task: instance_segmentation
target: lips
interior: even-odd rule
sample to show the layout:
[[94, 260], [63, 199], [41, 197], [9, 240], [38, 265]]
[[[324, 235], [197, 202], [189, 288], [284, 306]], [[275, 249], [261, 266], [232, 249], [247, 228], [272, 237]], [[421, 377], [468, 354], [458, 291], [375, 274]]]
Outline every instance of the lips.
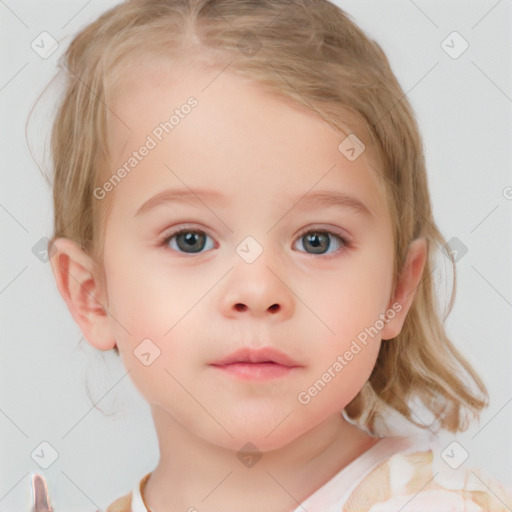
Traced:
[[244, 347], [217, 361], [210, 364], [214, 371], [219, 371], [223, 375], [242, 381], [258, 382], [271, 381], [278, 379], [283, 379], [295, 374], [302, 367], [298, 363], [284, 353], [274, 348], [270, 347], [255, 349]]
[[210, 363], [214, 366], [223, 366], [243, 363], [244, 364], [250, 364], [273, 363], [285, 367], [297, 367], [301, 365], [282, 352], [272, 347], [266, 347], [259, 349], [252, 349], [244, 347], [217, 361]]

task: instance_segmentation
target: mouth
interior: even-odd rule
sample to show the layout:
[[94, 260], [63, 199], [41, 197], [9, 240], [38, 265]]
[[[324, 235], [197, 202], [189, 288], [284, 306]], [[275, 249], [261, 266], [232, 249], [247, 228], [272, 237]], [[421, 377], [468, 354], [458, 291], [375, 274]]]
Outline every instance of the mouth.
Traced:
[[225, 357], [209, 365], [214, 368], [222, 371], [235, 377], [246, 379], [261, 380], [286, 376], [301, 367], [301, 365], [282, 352], [269, 346], [258, 350], [246, 348], [240, 349]]

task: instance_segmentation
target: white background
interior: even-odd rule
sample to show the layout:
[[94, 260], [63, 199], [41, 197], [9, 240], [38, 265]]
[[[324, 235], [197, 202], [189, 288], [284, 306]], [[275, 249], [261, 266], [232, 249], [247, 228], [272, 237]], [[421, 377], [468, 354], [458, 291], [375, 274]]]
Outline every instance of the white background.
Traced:
[[[115, 354], [98, 354], [80, 339], [81, 334], [56, 289], [50, 266], [35, 257], [31, 249], [43, 237], [51, 237], [52, 223], [51, 193], [27, 149], [24, 132], [26, 119], [35, 100], [56, 70], [56, 62], [73, 35], [117, 1], [38, 1], [1, 0], [0, 8], [2, 43], [0, 89], [2, 155], [0, 201], [2, 240], [0, 286], [0, 303], [2, 310], [0, 424], [2, 454], [0, 458], [0, 511], [19, 512], [31, 509], [30, 474], [37, 470], [46, 477], [56, 512], [102, 510], [117, 497], [131, 490], [134, 483], [156, 466], [159, 450], [148, 407], [130, 381]], [[463, 467], [479, 467], [508, 485], [512, 485], [512, 277], [511, 266], [512, 172], [511, 1], [341, 0], [336, 3], [352, 15], [357, 23], [382, 45], [418, 117], [425, 143], [431, 192], [436, 220], [446, 238], [458, 237], [469, 250], [457, 264], [458, 284], [456, 304], [447, 322], [448, 333], [482, 375], [492, 399], [480, 422], [458, 439], [470, 455]], [[44, 60], [30, 47], [33, 40], [45, 30], [61, 43], [57, 51]], [[469, 48], [455, 60], [441, 48], [442, 41], [455, 30], [469, 43]], [[42, 469], [30, 455], [45, 440], [58, 452], [58, 459], [47, 469]], [[88, 381], [92, 400], [109, 415], [93, 408], [85, 390]]]

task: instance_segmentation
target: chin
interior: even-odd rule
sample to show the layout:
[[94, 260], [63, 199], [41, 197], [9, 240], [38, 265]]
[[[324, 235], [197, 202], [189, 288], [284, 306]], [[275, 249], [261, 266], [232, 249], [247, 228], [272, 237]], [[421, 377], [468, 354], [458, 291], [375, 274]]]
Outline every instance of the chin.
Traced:
[[212, 443], [242, 455], [242, 453], [263, 453], [281, 449], [291, 442], [293, 440], [288, 436], [272, 436], [266, 437], [266, 434], [254, 434], [249, 432], [237, 434], [233, 438], [212, 439]]
[[[283, 419], [287, 416], [279, 417], [278, 421], [273, 418], [265, 418], [261, 416], [257, 418], [241, 413], [240, 415], [229, 420], [219, 420], [220, 423], [226, 426], [229, 434], [223, 429], [216, 424], [213, 430], [211, 428], [207, 431], [198, 432], [199, 436], [211, 443], [236, 452], [240, 452], [241, 448], [247, 445], [247, 450], [250, 451], [253, 444], [259, 452], [265, 452], [279, 449], [285, 446], [297, 438], [307, 430], [306, 425], [301, 429], [299, 425], [293, 423], [291, 420], [292, 414], [289, 418]], [[203, 423], [202, 428], [206, 427]], [[209, 423], [209, 427], [213, 426]]]

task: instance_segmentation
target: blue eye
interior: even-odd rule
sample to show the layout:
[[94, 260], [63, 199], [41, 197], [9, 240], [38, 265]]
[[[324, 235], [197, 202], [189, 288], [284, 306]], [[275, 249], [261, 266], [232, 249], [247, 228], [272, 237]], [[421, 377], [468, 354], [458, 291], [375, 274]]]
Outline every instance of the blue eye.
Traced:
[[313, 230], [305, 233], [297, 239], [302, 242], [302, 246], [311, 254], [326, 254], [334, 252], [342, 246], [348, 246], [347, 240], [333, 233], [325, 231], [319, 231]]
[[[165, 238], [164, 244], [169, 246], [173, 249], [181, 252], [194, 254], [203, 251], [207, 245], [207, 239], [211, 238], [202, 231], [188, 230], [182, 230]], [[213, 240], [206, 249], [210, 249], [214, 247]]]

